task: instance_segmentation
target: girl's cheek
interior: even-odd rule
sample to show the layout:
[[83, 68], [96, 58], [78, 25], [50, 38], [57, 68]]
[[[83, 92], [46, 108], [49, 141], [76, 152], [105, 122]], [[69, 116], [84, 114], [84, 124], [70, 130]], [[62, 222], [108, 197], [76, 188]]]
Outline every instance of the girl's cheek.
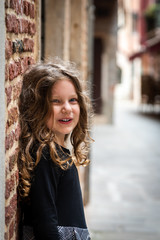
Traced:
[[55, 112], [58, 111], [56, 112], [60, 111], [61, 107], [59, 106], [53, 106], [53, 111]]

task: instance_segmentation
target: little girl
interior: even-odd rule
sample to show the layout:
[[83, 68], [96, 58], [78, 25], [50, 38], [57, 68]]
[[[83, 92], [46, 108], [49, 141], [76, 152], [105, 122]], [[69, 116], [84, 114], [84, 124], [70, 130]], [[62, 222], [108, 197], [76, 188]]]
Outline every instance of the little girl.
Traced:
[[[79, 77], [73, 65], [61, 61], [58, 63], [39, 63], [31, 67], [24, 75], [21, 93], [19, 99], [19, 105], [21, 133], [19, 141], [19, 155], [18, 159], [19, 173], [19, 188], [20, 202], [23, 216], [22, 221], [23, 231], [20, 239], [27, 240], [31, 239], [42, 240], [88, 240], [90, 239], [85, 220], [82, 198], [77, 169], [75, 165], [87, 165], [89, 162], [87, 156], [90, 140], [88, 124], [89, 100], [83, 91]], [[72, 148], [72, 155], [67, 146], [67, 141]]]

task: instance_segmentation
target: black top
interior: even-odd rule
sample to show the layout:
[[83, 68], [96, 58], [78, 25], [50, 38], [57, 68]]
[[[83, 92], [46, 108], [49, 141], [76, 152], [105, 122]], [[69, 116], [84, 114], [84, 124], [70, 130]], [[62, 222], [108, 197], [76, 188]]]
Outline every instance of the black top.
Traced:
[[[77, 169], [74, 163], [68, 170], [63, 170], [57, 165], [53, 161], [50, 156], [49, 147], [45, 147], [42, 153], [41, 158], [38, 164], [35, 169], [33, 181], [31, 186], [30, 197], [30, 205], [24, 204], [24, 225], [29, 225], [33, 227], [35, 238], [39, 240], [43, 239], [48, 240], [56, 240], [61, 239], [60, 235], [58, 230], [60, 226], [67, 227], [76, 227], [82, 229], [87, 229], [86, 225], [83, 206], [81, 191]], [[64, 148], [63, 147], [61, 151], [59, 145], [57, 151], [61, 154], [62, 160], [70, 154], [69, 150]]]

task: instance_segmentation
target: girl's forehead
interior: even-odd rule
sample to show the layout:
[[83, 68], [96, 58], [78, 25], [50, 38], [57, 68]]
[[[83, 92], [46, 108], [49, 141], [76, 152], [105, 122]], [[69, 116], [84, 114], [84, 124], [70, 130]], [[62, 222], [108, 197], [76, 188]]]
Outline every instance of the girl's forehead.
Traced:
[[61, 94], [66, 93], [76, 93], [76, 90], [74, 85], [72, 81], [73, 80], [71, 80], [68, 78], [63, 78], [58, 80], [57, 80], [52, 87], [52, 91], [51, 89], [52, 94], [58, 94], [56, 93], [60, 94], [63, 93]]

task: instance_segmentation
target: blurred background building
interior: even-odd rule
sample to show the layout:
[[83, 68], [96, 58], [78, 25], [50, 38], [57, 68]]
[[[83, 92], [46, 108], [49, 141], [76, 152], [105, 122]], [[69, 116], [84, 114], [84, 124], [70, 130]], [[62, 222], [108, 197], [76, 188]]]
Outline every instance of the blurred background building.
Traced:
[[113, 123], [113, 106], [114, 87], [117, 82], [117, 67], [116, 60], [117, 38], [117, 1], [110, 1], [100, 0], [102, 1], [95, 0], [94, 3], [95, 10], [94, 35], [94, 47], [93, 51], [94, 55], [93, 64], [93, 97], [95, 109], [95, 113], [105, 116], [106, 123]]
[[126, 98], [131, 99], [138, 105], [145, 104], [143, 105], [153, 107], [160, 103], [160, 71], [159, 67], [160, 59], [160, 2], [155, 0], [136, 0], [131, 2], [126, 0], [119, 0], [118, 13], [118, 38], [117, 61], [120, 73], [120, 79], [121, 83], [117, 91], [118, 96], [122, 98]]
[[[92, 160], [91, 166], [90, 204], [86, 207], [88, 223], [90, 229], [94, 240], [160, 240], [160, 234], [159, 228], [160, 220], [159, 214], [160, 208], [160, 189], [157, 183], [159, 182], [160, 158], [159, 142], [160, 128], [160, 78], [159, 74], [160, 38], [159, 14], [160, 5], [159, 1], [141, 0], [118, 0], [117, 5], [118, 14], [117, 21], [117, 46], [116, 59], [117, 69], [114, 68], [114, 75], [117, 71], [116, 84], [111, 88], [106, 89], [106, 85], [102, 85], [102, 92], [106, 91], [106, 98], [111, 98], [109, 92], [112, 88], [113, 95], [112, 121], [109, 121], [111, 115], [106, 115], [107, 119], [98, 116], [92, 129], [95, 142], [91, 152]], [[107, 49], [112, 52], [112, 43], [107, 45]], [[105, 70], [109, 65], [107, 61], [104, 65]], [[113, 60], [112, 56], [109, 60], [111, 64]], [[109, 73], [112, 74], [111, 68]], [[106, 78], [109, 76], [105, 73]], [[105, 109], [109, 109], [107, 105]]]

